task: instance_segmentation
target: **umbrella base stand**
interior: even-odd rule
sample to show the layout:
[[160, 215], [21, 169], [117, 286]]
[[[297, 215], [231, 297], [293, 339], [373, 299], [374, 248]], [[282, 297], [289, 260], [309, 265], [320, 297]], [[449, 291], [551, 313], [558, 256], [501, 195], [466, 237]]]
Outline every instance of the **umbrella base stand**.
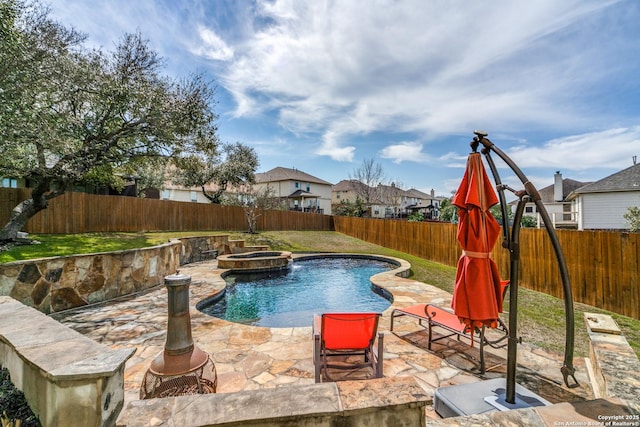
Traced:
[[506, 381], [503, 377], [473, 383], [437, 388], [434, 395], [434, 408], [437, 414], [444, 418], [479, 414], [498, 410], [502, 411], [539, 406], [548, 406], [552, 403], [516, 383], [516, 396], [514, 404], [506, 402]]

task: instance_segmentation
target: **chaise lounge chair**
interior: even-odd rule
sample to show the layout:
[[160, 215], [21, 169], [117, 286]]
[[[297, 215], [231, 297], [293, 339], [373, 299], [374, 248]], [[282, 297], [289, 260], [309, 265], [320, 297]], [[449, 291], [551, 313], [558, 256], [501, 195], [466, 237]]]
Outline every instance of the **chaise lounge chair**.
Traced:
[[[313, 355], [313, 360], [315, 367], [315, 382], [319, 383], [325, 378], [331, 381], [335, 381], [329, 374], [329, 368], [333, 369], [348, 370], [354, 372], [366, 368], [371, 368], [370, 378], [381, 378], [383, 374], [383, 333], [377, 333], [378, 323], [381, 313], [326, 313], [321, 315], [315, 315], [313, 322], [313, 336], [314, 340]], [[357, 362], [353, 363], [352, 356], [357, 356]], [[330, 359], [340, 361], [340, 363], [330, 361]], [[377, 346], [375, 343], [377, 335]]]
[[[505, 346], [508, 335], [508, 327], [498, 318], [498, 328], [495, 328], [501, 333], [496, 339], [489, 339], [485, 334], [485, 327], [480, 328], [473, 331], [468, 331], [466, 326], [453, 312], [433, 304], [417, 304], [403, 308], [397, 308], [392, 311], [390, 330], [393, 331], [395, 318], [403, 316], [408, 316], [418, 319], [418, 325], [428, 328], [428, 348], [430, 351], [432, 342], [438, 341], [449, 337], [456, 336], [459, 341], [462, 336], [469, 340], [472, 347], [475, 340], [479, 341], [480, 360], [480, 372], [483, 376], [486, 371], [484, 352], [484, 346], [487, 345], [494, 348], [501, 348]], [[446, 331], [444, 335], [434, 338], [433, 333], [433, 327], [438, 327]], [[501, 281], [501, 287], [503, 300], [508, 288], [509, 281]]]

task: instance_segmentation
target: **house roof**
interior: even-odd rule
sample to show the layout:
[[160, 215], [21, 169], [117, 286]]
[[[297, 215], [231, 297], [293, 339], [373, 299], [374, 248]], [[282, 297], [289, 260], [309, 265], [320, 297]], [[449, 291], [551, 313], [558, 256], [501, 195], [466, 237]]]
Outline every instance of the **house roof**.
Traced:
[[333, 184], [294, 168], [277, 167], [265, 172], [256, 174], [256, 182], [258, 183], [284, 181], [298, 181], [329, 185]]
[[288, 198], [318, 198], [321, 196], [302, 190], [298, 189], [289, 195]]
[[[428, 194], [414, 188], [407, 190], [403, 190], [393, 185], [386, 185], [380, 184], [375, 188], [371, 188], [376, 192], [374, 193], [387, 192], [394, 194], [403, 195], [407, 197], [412, 197], [425, 200], [441, 200], [446, 197], [434, 196]], [[342, 180], [332, 187], [332, 192], [339, 192], [356, 191], [357, 186], [366, 186], [366, 184], [354, 179]], [[375, 202], [380, 204], [380, 201]]]
[[[582, 182], [571, 179], [562, 179], [562, 196], [563, 200], [566, 200], [567, 196], [572, 192], [577, 189], [590, 183], [586, 182]], [[539, 194], [543, 203], [552, 203], [556, 201], [554, 198], [554, 192], [555, 184], [553, 184], [538, 190]]]
[[412, 210], [422, 210], [420, 209], [428, 210], [432, 210], [436, 207], [432, 204], [426, 205], [420, 205], [413, 204], [406, 206], [405, 209]]
[[352, 179], [350, 180], [342, 180], [340, 181], [336, 184], [332, 186], [332, 191], [355, 191], [355, 188], [359, 185], [365, 185], [360, 182], [360, 181]]
[[425, 193], [418, 190], [414, 188], [410, 188], [412, 189], [406, 190], [405, 194], [409, 197], [413, 197], [423, 199], [430, 199], [431, 195]]
[[575, 190], [571, 196], [586, 193], [616, 192], [629, 191], [640, 191], [640, 164], [635, 164], [630, 167], [599, 180], [585, 185]]
[[[562, 179], [563, 191], [563, 195], [562, 193], [563, 200], [568, 200], [569, 195], [573, 193], [575, 190], [588, 184], [591, 184], [588, 182], [582, 182], [570, 179]], [[539, 190], [538, 190], [542, 203], [552, 203], [556, 202], [555, 197], [554, 190], [555, 184], [552, 184]], [[516, 199], [508, 203], [510, 205], [517, 205], [520, 200]]]
[[403, 195], [407, 192], [406, 191], [392, 183], [391, 185], [379, 184], [377, 185], [376, 189], [383, 192], [387, 194], [399, 195]]
[[406, 191], [407, 196], [419, 198], [427, 200], [435, 200], [440, 201], [444, 199], [446, 199], [446, 197], [441, 196], [437, 196], [433, 195], [434, 191], [432, 190], [431, 194], [425, 193], [421, 191], [414, 188], [410, 189]]

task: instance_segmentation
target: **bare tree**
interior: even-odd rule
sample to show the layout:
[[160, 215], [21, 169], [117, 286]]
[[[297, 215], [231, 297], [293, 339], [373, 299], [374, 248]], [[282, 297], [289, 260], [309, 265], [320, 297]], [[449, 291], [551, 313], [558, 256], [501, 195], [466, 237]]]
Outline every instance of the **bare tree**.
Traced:
[[366, 158], [359, 167], [354, 170], [353, 175], [349, 174], [349, 178], [358, 182], [359, 184], [354, 183], [353, 189], [357, 196], [361, 198], [367, 207], [370, 207], [376, 201], [377, 191], [378, 193], [377, 187], [384, 179], [385, 175], [381, 165], [372, 158]]

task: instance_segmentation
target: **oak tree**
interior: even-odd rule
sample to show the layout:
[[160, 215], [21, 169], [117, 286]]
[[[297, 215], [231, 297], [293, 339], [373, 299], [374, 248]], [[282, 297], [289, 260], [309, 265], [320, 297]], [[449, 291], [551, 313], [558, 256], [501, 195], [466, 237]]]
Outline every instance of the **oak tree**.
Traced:
[[218, 148], [216, 116], [213, 110], [214, 86], [201, 75], [192, 75], [178, 80], [162, 75], [163, 61], [139, 33], [124, 35], [113, 51], [90, 50], [83, 47], [84, 36], [55, 22], [49, 15], [49, 11], [37, 2], [27, 3], [20, 0], [0, 0], [3, 21], [0, 51], [0, 177], [24, 180], [32, 190], [30, 198], [18, 204], [12, 211], [9, 221], [0, 231], [0, 241], [13, 240], [31, 217], [48, 206], [48, 201], [68, 191], [74, 184], [85, 182], [116, 186], [122, 182], [122, 177], [148, 167], [150, 163], [163, 164], [171, 159], [193, 155], [214, 156]]

